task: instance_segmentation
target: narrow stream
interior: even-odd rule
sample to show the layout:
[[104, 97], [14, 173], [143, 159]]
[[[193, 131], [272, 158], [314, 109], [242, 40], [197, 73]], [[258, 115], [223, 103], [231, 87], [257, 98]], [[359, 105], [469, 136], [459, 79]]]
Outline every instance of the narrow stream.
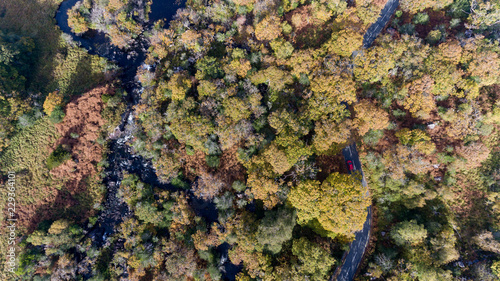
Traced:
[[[91, 54], [102, 56], [115, 63], [122, 69], [120, 77], [122, 87], [127, 93], [127, 108], [122, 117], [122, 121], [119, 127], [121, 134], [115, 139], [109, 140], [109, 152], [107, 160], [109, 164], [105, 171], [106, 176], [103, 181], [107, 188], [107, 192], [103, 210], [99, 215], [98, 220], [94, 227], [86, 234], [92, 238], [94, 245], [99, 247], [103, 246], [109, 236], [113, 234], [117, 225], [126, 217], [130, 215], [127, 205], [117, 198], [117, 192], [124, 172], [132, 173], [138, 175], [141, 181], [150, 185], [173, 191], [180, 190], [169, 184], [160, 183], [151, 162], [138, 155], [133, 155], [131, 147], [127, 145], [127, 141], [133, 137], [129, 129], [134, 126], [133, 106], [137, 105], [140, 99], [143, 88], [136, 76], [137, 69], [143, 64], [149, 44], [148, 40], [141, 34], [128, 50], [124, 51], [112, 45], [104, 33], [96, 31], [88, 32], [79, 37], [73, 33], [68, 25], [68, 18], [67, 11], [80, 0], [67, 0], [62, 3], [55, 17], [58, 25], [63, 32], [71, 36], [72, 40], [77, 42]], [[164, 18], [167, 23], [175, 14], [177, 9], [181, 7], [170, 0], [155, 0], [153, 4], [149, 22], [143, 23], [145, 30], [151, 28], [154, 21]], [[195, 197], [188, 191], [190, 198], [190, 203], [197, 215], [202, 216], [210, 223], [217, 220], [217, 211], [213, 203], [204, 201]]]

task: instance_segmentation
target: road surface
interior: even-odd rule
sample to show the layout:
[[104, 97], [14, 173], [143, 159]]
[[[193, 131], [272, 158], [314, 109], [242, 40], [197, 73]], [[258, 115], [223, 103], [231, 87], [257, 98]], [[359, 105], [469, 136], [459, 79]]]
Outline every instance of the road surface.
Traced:
[[387, 24], [398, 7], [399, 5], [399, 0], [389, 0], [381, 11], [380, 15], [376, 22], [370, 26], [364, 36], [363, 43], [363, 48], [369, 48], [373, 43], [376, 38], [382, 30]]
[[[352, 281], [354, 278], [369, 241], [371, 228], [372, 225], [371, 206], [367, 207], [367, 217], [362, 230], [355, 234], [355, 240], [351, 243], [349, 251], [343, 260], [343, 263], [337, 273], [337, 281]], [[381, 11], [379, 18], [374, 24], [370, 26], [364, 36], [363, 43], [363, 48], [369, 48], [379, 34], [387, 24], [398, 7], [399, 5], [399, 0], [389, 0]], [[347, 166], [347, 161], [352, 161], [353, 165], [353, 171], [357, 171], [361, 172], [362, 178], [362, 184], [365, 188], [367, 185], [362, 169], [362, 167], [356, 147], [357, 146], [353, 143], [342, 150]], [[368, 191], [367, 192], [367, 196], [369, 196]], [[358, 52], [354, 52], [355, 55]]]
[[[371, 205], [367, 209], [367, 217], [362, 230], [355, 234], [355, 240], [351, 243], [349, 252], [347, 254], [340, 269], [340, 272], [337, 277], [337, 281], [349, 281], [353, 279], [357, 270], [369, 241], [372, 222], [371, 217]], [[362, 184], [365, 188], [367, 186], [358, 153], [355, 144], [353, 143], [342, 150], [345, 161], [352, 161], [353, 165], [353, 171], [359, 171], [362, 176]], [[368, 190], [366, 196], [370, 196]]]

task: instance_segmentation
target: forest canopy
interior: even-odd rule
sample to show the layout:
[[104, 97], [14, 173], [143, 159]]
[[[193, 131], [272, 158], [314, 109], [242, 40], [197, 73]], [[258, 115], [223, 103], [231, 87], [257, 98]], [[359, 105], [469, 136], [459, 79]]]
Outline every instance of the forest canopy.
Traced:
[[[400, 0], [398, 8], [371, 46], [364, 41], [369, 28], [380, 18], [387, 0], [293, 0], [188, 0], [171, 21], [149, 22], [150, 1], [126, 0], [81, 0], [68, 11], [68, 25], [76, 35], [89, 38], [100, 32], [135, 65], [118, 67], [88, 52], [52, 26], [56, 0], [43, 18], [44, 33], [26, 32], [12, 13], [0, 18], [0, 111], [0, 156], [2, 173], [15, 169], [23, 184], [41, 188], [22, 189], [22, 251], [16, 279], [107, 280], [328, 280], [343, 264], [342, 256], [368, 219], [371, 236], [359, 270], [358, 280], [497, 280], [500, 276], [500, 134], [500, 2], [496, 0]], [[357, 144], [362, 167], [355, 167], [343, 154], [344, 147]], [[21, 6], [30, 11], [41, 10], [41, 1], [23, 2]], [[374, 215], [367, 217], [369, 206]]]

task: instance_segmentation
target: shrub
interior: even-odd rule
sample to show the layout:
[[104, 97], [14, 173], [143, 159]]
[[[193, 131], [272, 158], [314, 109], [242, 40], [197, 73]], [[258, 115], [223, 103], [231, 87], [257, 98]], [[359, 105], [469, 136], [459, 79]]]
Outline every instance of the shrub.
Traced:
[[69, 151], [68, 151], [61, 145], [59, 145], [50, 155], [47, 160], [47, 167], [50, 171], [51, 170], [57, 167], [66, 161], [70, 159], [71, 156]]
[[194, 155], [195, 153], [195, 151], [193, 147], [188, 145], [186, 147], [186, 154], [190, 156]]
[[412, 24], [405, 24], [401, 26], [399, 32], [403, 34], [413, 35], [415, 32], [415, 26]]
[[375, 146], [383, 136], [384, 134], [383, 130], [369, 130], [368, 133], [363, 136], [363, 142], [368, 145], [371, 146]]
[[234, 181], [232, 185], [232, 188], [238, 192], [242, 192], [246, 190], [247, 187], [246, 186], [243, 182], [239, 181]]
[[53, 110], [49, 118], [51, 122], [52, 121], [55, 124], [62, 122], [65, 116], [65, 114], [63, 108], [60, 106], [56, 106]]
[[207, 155], [206, 158], [206, 162], [209, 167], [216, 168], [219, 166], [220, 162], [220, 160], [218, 156], [214, 155]]
[[419, 13], [414, 16], [412, 20], [414, 24], [425, 24], [429, 22], [429, 16], [428, 14], [424, 12], [425, 13]]
[[442, 32], [439, 30], [434, 30], [430, 32], [426, 38], [427, 41], [431, 44], [435, 44], [439, 42], [441, 40], [442, 36]]

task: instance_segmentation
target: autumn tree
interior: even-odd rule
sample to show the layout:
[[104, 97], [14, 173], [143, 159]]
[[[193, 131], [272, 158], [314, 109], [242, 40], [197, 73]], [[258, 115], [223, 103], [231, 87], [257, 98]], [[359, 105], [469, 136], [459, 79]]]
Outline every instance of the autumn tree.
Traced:
[[498, 254], [500, 254], [500, 242], [496, 241], [492, 233], [488, 231], [482, 231], [482, 232], [475, 236], [474, 236], [473, 240], [481, 249]]
[[373, 47], [359, 52], [354, 59], [354, 75], [357, 81], [365, 81], [373, 83], [385, 80], [390, 70], [394, 68], [396, 64], [397, 54], [394, 54], [394, 51], [386, 51], [388, 48], [384, 46], [375, 46]]
[[291, 56], [294, 50], [294, 48], [292, 44], [285, 40], [281, 38], [277, 38], [279, 39], [272, 40], [270, 44], [275, 53], [276, 58], [281, 59], [285, 59]]
[[412, 146], [419, 151], [424, 154], [429, 155], [435, 151], [435, 145], [432, 141], [429, 135], [425, 132], [419, 129], [410, 130], [406, 128], [404, 128], [395, 133], [398, 138], [401, 144], [408, 146]]
[[448, 109], [447, 111], [440, 114], [440, 116], [443, 120], [447, 122], [447, 126], [445, 128], [445, 133], [447, 137], [454, 140], [461, 139], [468, 135], [477, 133], [477, 123], [480, 116], [474, 113], [478, 110], [475, 104], [464, 104], [456, 110], [453, 108]]
[[355, 84], [351, 77], [320, 76], [314, 78], [311, 82], [311, 89], [313, 93], [312, 97], [308, 99], [308, 111], [309, 117], [313, 120], [317, 120], [324, 116], [333, 115], [335, 121], [338, 118], [342, 119], [343, 116], [346, 116], [345, 110], [345, 106], [339, 103], [344, 102], [351, 103], [356, 101], [356, 91]]
[[416, 13], [424, 10], [430, 8], [435, 10], [439, 10], [453, 3], [453, 0], [447, 0], [443, 1], [435, 0], [426, 0], [422, 1], [414, 0], [404, 0], [400, 1], [400, 6], [402, 10], [412, 13]]
[[497, 1], [493, 1], [477, 0], [475, 1], [471, 1], [471, 12], [469, 16], [469, 20], [471, 27], [476, 28], [485, 28], [490, 27], [500, 22], [500, 3]]
[[275, 66], [271, 66], [271, 67], [261, 70], [257, 72], [253, 75], [250, 78], [253, 84], [257, 85], [260, 84], [267, 84], [273, 92], [277, 92], [283, 90], [285, 86], [291, 84], [293, 80], [289, 73]]
[[273, 168], [274, 172], [278, 174], [283, 174], [291, 168], [292, 164], [288, 161], [286, 153], [282, 150], [280, 150], [276, 144], [271, 144], [263, 153], [264, 157], [265, 157], [267, 162], [270, 163]]
[[344, 29], [336, 33], [332, 34], [331, 40], [325, 43], [325, 47], [329, 52], [334, 53], [341, 56], [347, 57], [351, 56], [354, 51], [360, 49], [362, 46], [363, 40], [363, 36], [357, 32], [348, 29]]
[[363, 23], [368, 26], [369, 25], [375, 23], [378, 18], [380, 13], [386, 2], [387, 1], [360, 0], [356, 4], [356, 13]]
[[463, 144], [456, 148], [457, 154], [463, 158], [458, 161], [453, 165], [458, 169], [465, 170], [473, 169], [481, 166], [481, 163], [485, 161], [489, 157], [490, 153], [490, 149], [480, 142], [473, 142], [466, 145]]
[[355, 118], [353, 122], [358, 131], [359, 135], [362, 136], [366, 134], [370, 130], [382, 130], [388, 127], [389, 123], [389, 116], [387, 112], [382, 109], [378, 107], [372, 102], [368, 100], [362, 100], [354, 105]]
[[170, 103], [166, 113], [166, 121], [169, 122], [169, 128], [171, 132], [179, 142], [192, 146], [196, 150], [207, 152], [207, 150], [204, 144], [208, 136], [212, 133], [214, 129], [212, 124], [208, 118], [204, 116], [192, 115], [188, 112], [196, 107], [194, 99], [190, 97], [180, 102], [174, 102]]
[[255, 28], [255, 35], [258, 40], [263, 41], [270, 41], [279, 37], [280, 37], [281, 33], [280, 19], [278, 17], [274, 16], [267, 16], [259, 22], [256, 23]]
[[313, 140], [313, 145], [317, 151], [321, 153], [329, 150], [333, 144], [341, 144], [346, 142], [350, 139], [352, 126], [352, 121], [349, 119], [343, 121], [339, 123], [336, 122], [330, 118], [323, 118], [315, 122], [315, 134]]
[[434, 85], [434, 82], [430, 76], [425, 76], [422, 78], [414, 81], [403, 90], [408, 93], [403, 103], [404, 108], [412, 113], [413, 116], [424, 119], [427, 119], [432, 110], [434, 110], [436, 106], [432, 89]]
[[193, 191], [196, 196], [201, 198], [208, 199], [212, 199], [220, 194], [222, 190], [225, 186], [225, 183], [220, 179], [211, 173], [207, 172], [203, 172], [197, 180], [197, 184], [193, 186]]
[[75, 4], [75, 7], [67, 11], [68, 17], [68, 25], [75, 34], [81, 34], [87, 31], [88, 31], [88, 23], [85, 17], [81, 14], [77, 12], [77, 7]]
[[192, 83], [186, 75], [182, 73], [175, 73], [170, 79], [167, 85], [167, 89], [171, 91], [171, 96], [172, 100], [183, 100], [187, 92], [191, 87]]
[[360, 181], [355, 176], [333, 173], [321, 183], [319, 181], [311, 180], [301, 182], [291, 190], [287, 200], [297, 209], [297, 220], [299, 224], [304, 225], [310, 224], [314, 225], [314, 221], [319, 222], [319, 227], [325, 230], [327, 235], [333, 237], [337, 235], [342, 235], [352, 239], [355, 232], [361, 229], [366, 218], [366, 209], [370, 204], [370, 200], [366, 188], [362, 186]]
[[430, 162], [425, 158], [423, 154], [414, 147], [410, 147], [399, 144], [385, 151], [384, 152], [381, 161], [384, 166], [388, 170], [389, 174], [393, 179], [400, 180], [405, 178], [405, 173], [419, 174], [423, 174], [429, 171], [431, 167]]
[[56, 91], [49, 93], [45, 100], [43, 105], [44, 111], [49, 117], [57, 106], [61, 105], [62, 101], [62, 97], [59, 93], [59, 91]]
[[265, 161], [263, 157], [256, 157], [254, 156], [249, 164], [246, 164], [248, 170], [247, 175], [248, 173], [247, 185], [250, 189], [245, 192], [252, 194], [255, 199], [263, 200], [265, 208], [271, 209], [280, 201], [277, 194], [279, 190], [279, 182], [275, 179], [276, 175], [273, 171], [273, 167]]
[[459, 63], [461, 59], [463, 49], [462, 48], [460, 44], [461, 43], [456, 40], [450, 40], [443, 43], [442, 43], [438, 46], [439, 52], [439, 53], [444, 60], [451, 63], [455, 65]]

